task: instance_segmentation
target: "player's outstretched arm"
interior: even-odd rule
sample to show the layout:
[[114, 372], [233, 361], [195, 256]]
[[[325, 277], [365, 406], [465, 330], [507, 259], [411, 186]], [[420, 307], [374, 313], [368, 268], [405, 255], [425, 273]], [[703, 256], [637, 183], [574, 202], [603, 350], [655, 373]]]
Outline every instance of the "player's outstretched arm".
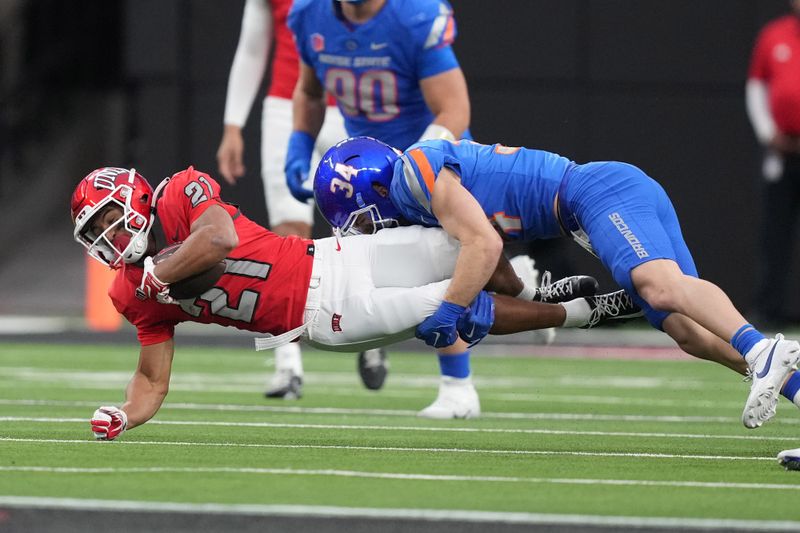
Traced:
[[173, 339], [156, 344], [141, 347], [138, 367], [126, 389], [126, 400], [121, 408], [114, 406], [103, 406], [97, 409], [89, 421], [96, 440], [114, 440], [127, 430], [142, 424], [154, 416], [160, 407], [168, 391], [174, 348]]
[[140, 356], [137, 368], [126, 390], [126, 400], [122, 407], [128, 418], [128, 429], [141, 425], [154, 416], [160, 407], [168, 391], [174, 350], [174, 342], [172, 338], [161, 343], [141, 347]]

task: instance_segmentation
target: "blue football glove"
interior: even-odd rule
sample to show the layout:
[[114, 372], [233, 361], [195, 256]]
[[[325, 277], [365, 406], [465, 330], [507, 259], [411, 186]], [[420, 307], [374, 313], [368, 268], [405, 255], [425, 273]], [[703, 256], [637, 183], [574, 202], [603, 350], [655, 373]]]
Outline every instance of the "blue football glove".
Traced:
[[495, 307], [494, 299], [485, 291], [481, 291], [476, 297], [468, 308], [466, 312], [461, 315], [457, 322], [457, 330], [461, 338], [469, 343], [470, 347], [474, 346], [486, 336], [494, 323]]
[[436, 348], [440, 348], [452, 345], [458, 338], [458, 333], [456, 328], [456, 324], [462, 314], [466, 311], [465, 307], [447, 301], [443, 301], [435, 313], [424, 320], [416, 329], [416, 337], [423, 340], [427, 344]]
[[308, 133], [301, 131], [293, 131], [289, 139], [284, 169], [286, 178], [287, 185], [293, 197], [302, 202], [306, 202], [313, 197], [313, 191], [303, 186], [309, 175], [311, 159], [315, 143], [315, 139]]

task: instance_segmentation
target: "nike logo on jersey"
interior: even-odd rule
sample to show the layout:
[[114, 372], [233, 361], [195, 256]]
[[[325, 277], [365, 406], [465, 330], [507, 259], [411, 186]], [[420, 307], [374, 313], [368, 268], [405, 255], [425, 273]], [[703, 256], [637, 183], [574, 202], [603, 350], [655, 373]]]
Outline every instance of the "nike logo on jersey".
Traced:
[[370, 43], [370, 49], [375, 51], [383, 49], [387, 47], [388, 43], [387, 42], [381, 43], [376, 43], [372, 42], [374, 43]]
[[777, 341], [773, 346], [768, 356], [768, 358], [764, 366], [761, 371], [757, 372], [756, 375], [759, 379], [765, 377], [769, 371], [774, 353], [774, 352], [778, 344]]

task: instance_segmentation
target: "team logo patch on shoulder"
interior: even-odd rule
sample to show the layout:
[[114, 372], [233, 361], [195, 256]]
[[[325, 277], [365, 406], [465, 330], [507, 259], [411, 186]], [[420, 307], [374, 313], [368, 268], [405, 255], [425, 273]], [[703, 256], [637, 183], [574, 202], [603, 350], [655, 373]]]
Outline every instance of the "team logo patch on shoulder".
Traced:
[[325, 41], [323, 36], [319, 33], [314, 33], [310, 36], [312, 49], [316, 52], [320, 52], [324, 50], [325, 46]]
[[342, 332], [342, 330], [340, 326], [341, 315], [334, 313], [332, 316], [331, 326], [333, 332]]

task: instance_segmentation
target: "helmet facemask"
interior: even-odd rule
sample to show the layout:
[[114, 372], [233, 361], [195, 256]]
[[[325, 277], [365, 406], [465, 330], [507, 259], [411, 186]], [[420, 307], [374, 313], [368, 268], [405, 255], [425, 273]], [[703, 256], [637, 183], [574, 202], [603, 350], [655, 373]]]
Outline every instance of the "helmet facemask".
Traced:
[[352, 211], [343, 225], [339, 228], [343, 236], [366, 234], [373, 234], [381, 229], [395, 227], [400, 225], [398, 220], [393, 218], [386, 218], [382, 217], [378, 206], [374, 204], [370, 204], [359, 209]]
[[[149, 231], [152, 226], [154, 216], [151, 208], [147, 216], [136, 210], [132, 204], [135, 192], [133, 185], [135, 170], [131, 169], [128, 178], [128, 183], [121, 183], [108, 193], [104, 199], [94, 205], [85, 205], [75, 218], [74, 239], [86, 248], [89, 255], [104, 264], [112, 268], [119, 268], [122, 263], [137, 263], [147, 251]], [[106, 209], [115, 205], [121, 209], [122, 216], [96, 236], [92, 231], [92, 222], [104, 213]], [[113, 241], [109, 236], [114, 233]]]

